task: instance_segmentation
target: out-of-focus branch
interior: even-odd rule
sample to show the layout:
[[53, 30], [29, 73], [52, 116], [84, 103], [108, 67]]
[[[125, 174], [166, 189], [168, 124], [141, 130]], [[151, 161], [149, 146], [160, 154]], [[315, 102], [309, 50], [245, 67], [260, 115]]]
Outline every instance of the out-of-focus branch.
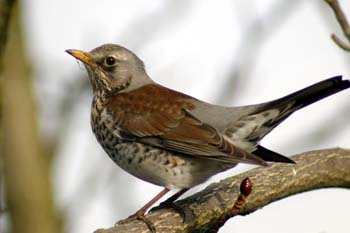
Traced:
[[[262, 17], [258, 17], [252, 21], [249, 25], [243, 25], [244, 31], [240, 42], [237, 47], [239, 49], [235, 52], [236, 62], [231, 66], [232, 68], [224, 75], [228, 77], [219, 87], [221, 91], [219, 95], [214, 102], [223, 105], [227, 105], [231, 104], [231, 100], [240, 99], [235, 97], [241, 91], [234, 91], [243, 89], [245, 85], [249, 85], [249, 81], [250, 75], [254, 69], [255, 64], [261, 49], [275, 33], [282, 28], [281, 25], [295, 12], [297, 12], [298, 7], [301, 6], [303, 1], [297, 0], [291, 1], [276, 1], [267, 11]], [[240, 5], [239, 1], [236, 2]]]
[[336, 17], [338, 22], [340, 25], [344, 35], [348, 42], [345, 42], [340, 39], [339, 38], [338, 36], [333, 33], [332, 35], [331, 33], [331, 37], [336, 44], [341, 48], [345, 50], [350, 52], [350, 27], [346, 17], [338, 1], [339, 0], [325, 0], [329, 5], [332, 9]]
[[[176, 203], [181, 206], [186, 214], [186, 220], [184, 223], [178, 213], [170, 209], [163, 209], [147, 215], [147, 216], [155, 225], [157, 232], [201, 232], [205, 233], [212, 232], [213, 226], [216, 226], [220, 217], [232, 208], [239, 192], [239, 187], [241, 182], [245, 177], [249, 177], [253, 184], [253, 189], [244, 206], [240, 214], [245, 215], [255, 211], [270, 203], [295, 194], [311, 190], [329, 187], [339, 187], [350, 188], [350, 150], [338, 149], [328, 149], [303, 153], [292, 157], [296, 164], [286, 164], [276, 163], [266, 167], [260, 167], [241, 174], [210, 185], [204, 190]], [[94, 232], [96, 233], [118, 233], [149, 232], [147, 227], [142, 221], [132, 221], [132, 222], [107, 229], [101, 229]]]
[[3, 70], [1, 74], [3, 82], [3, 95], [2, 104], [3, 108], [2, 137], [4, 141], [1, 152], [3, 163], [7, 204], [10, 215], [12, 232], [19, 232], [36, 233], [40, 232], [51, 233], [55, 233], [59, 232], [52, 198], [49, 167], [46, 159], [43, 155], [38, 135], [35, 106], [32, 91], [32, 86], [29, 66], [25, 58], [25, 50], [22, 39], [18, 5], [14, 7], [9, 26], [8, 42], [4, 51], [4, 63]]
[[12, 7], [14, 2], [16, 2], [13, 0], [0, 0], [0, 64], [2, 64], [2, 57], [6, 41], [7, 35], [8, 24]]
[[[1, 73], [3, 65], [3, 53], [6, 42], [8, 31], [8, 24], [14, 0], [0, 0], [0, 73]], [[2, 81], [0, 78], [0, 126], [1, 128], [2, 118], [2, 107], [1, 103], [2, 97]], [[0, 175], [2, 172], [2, 162], [0, 159]], [[4, 141], [0, 138], [0, 143]]]
[[[174, 0], [167, 0], [162, 2], [161, 6], [156, 11], [135, 17], [129, 24], [125, 31], [121, 32], [118, 36], [118, 42], [125, 45], [130, 48], [137, 53], [142, 49], [144, 49], [156, 36], [160, 34], [164, 31], [177, 26], [177, 24], [186, 22], [184, 19], [191, 11], [192, 6], [194, 5], [192, 1], [182, 0], [172, 1]], [[140, 32], [144, 36], [140, 37]]]

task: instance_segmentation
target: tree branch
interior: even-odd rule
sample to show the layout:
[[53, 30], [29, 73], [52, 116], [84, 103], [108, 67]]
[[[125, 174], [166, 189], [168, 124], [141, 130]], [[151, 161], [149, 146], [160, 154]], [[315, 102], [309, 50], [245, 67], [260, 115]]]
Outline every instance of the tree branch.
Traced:
[[[276, 163], [266, 167], [259, 167], [236, 176], [225, 179], [218, 183], [214, 183], [210, 185], [204, 190], [176, 203], [183, 208], [186, 214], [186, 220], [184, 223], [179, 214], [170, 209], [162, 209], [146, 215], [155, 225], [157, 232], [212, 232], [212, 227], [216, 225], [221, 216], [231, 209], [239, 193], [239, 187], [241, 182], [245, 177], [249, 177], [253, 184], [253, 189], [250, 195], [247, 199], [246, 204], [241, 211], [240, 215], [245, 215], [251, 213], [260, 208], [273, 202], [289, 196], [311, 190], [330, 187], [337, 187], [350, 188], [350, 150], [335, 148], [337, 149], [328, 149], [303, 153], [292, 157], [296, 164], [286, 164]], [[107, 229], [99, 229], [94, 233], [118, 233], [149, 232], [147, 227], [142, 221], [132, 221], [132, 222]]]
[[340, 39], [339, 38], [339, 37], [334, 34], [335, 33], [331, 34], [331, 37], [336, 44], [341, 48], [345, 50], [350, 52], [350, 27], [348, 22], [343, 11], [342, 10], [338, 1], [339, 0], [325, 0], [333, 10], [338, 22], [340, 25], [342, 30], [345, 37], [348, 41], [348, 44]]

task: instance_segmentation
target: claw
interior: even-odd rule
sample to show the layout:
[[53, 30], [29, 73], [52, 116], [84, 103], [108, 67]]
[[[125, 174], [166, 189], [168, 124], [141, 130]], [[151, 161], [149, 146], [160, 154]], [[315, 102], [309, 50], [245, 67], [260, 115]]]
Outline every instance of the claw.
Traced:
[[157, 206], [152, 208], [149, 212], [153, 212], [158, 210], [163, 209], [169, 208], [174, 210], [178, 213], [179, 213], [182, 219], [183, 219], [183, 224], [186, 220], [186, 214], [183, 208], [176, 204], [176, 203], [165, 200], [167, 201], [162, 202]]

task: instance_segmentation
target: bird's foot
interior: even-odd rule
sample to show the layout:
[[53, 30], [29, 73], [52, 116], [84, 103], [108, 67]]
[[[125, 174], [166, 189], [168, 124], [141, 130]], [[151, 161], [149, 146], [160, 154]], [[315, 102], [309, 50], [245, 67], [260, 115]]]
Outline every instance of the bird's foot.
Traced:
[[149, 211], [152, 212], [153, 212], [157, 210], [169, 208], [174, 210], [178, 213], [179, 213], [184, 223], [186, 219], [186, 214], [183, 208], [171, 201], [166, 200], [166, 201], [160, 203], [158, 206], [154, 207]]
[[156, 230], [154, 225], [144, 214], [145, 212], [141, 210], [139, 210], [134, 214], [129, 216], [128, 218], [119, 221], [114, 225], [121, 225], [135, 220], [139, 220], [145, 223], [149, 229], [152, 233], [156, 233]]

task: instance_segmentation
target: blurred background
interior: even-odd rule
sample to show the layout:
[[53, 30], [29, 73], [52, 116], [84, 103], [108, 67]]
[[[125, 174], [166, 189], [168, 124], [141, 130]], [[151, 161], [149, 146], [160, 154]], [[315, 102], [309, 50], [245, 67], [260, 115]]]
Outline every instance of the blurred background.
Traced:
[[[48, 168], [43, 178], [46, 183], [52, 184], [52, 199], [47, 195], [48, 201], [56, 212], [59, 226], [67, 233], [84, 233], [112, 226], [115, 222], [132, 214], [162, 189], [137, 179], [123, 171], [110, 160], [97, 142], [90, 128], [90, 106], [92, 92], [84, 67], [65, 53], [65, 49], [80, 49], [88, 51], [104, 43], [115, 43], [131, 49], [144, 61], [149, 75], [160, 84], [212, 103], [227, 105], [243, 105], [263, 102], [277, 98], [327, 78], [341, 74], [350, 78], [350, 55], [339, 48], [330, 38], [331, 32], [342, 36], [339, 25], [329, 7], [324, 1], [236, 0], [207, 1], [191, 0], [156, 0], [152, 1], [130, 0], [103, 0], [99, 1], [85, 0], [68, 1], [22, 0], [14, 10], [11, 20], [17, 23], [17, 29], [12, 30], [13, 36], [4, 57], [4, 69], [10, 66], [14, 73], [19, 72], [21, 64], [25, 64], [26, 96], [16, 102], [15, 98], [8, 97], [9, 104], [4, 103], [4, 109], [24, 109], [21, 114], [16, 114], [14, 118], [4, 116], [5, 133], [2, 139], [4, 148], [32, 151], [18, 140], [8, 141], [6, 131], [7, 123], [14, 119], [21, 136], [28, 137], [40, 146], [40, 154]], [[273, 232], [338, 233], [349, 232], [348, 221], [350, 206], [350, 191], [341, 189], [325, 189], [297, 195], [272, 204], [248, 216], [235, 218], [227, 222], [220, 232], [225, 233]], [[344, 91], [302, 110], [289, 118], [261, 142], [265, 146], [286, 156], [312, 150], [335, 147], [350, 148], [350, 91]], [[1, 198], [0, 233], [12, 233], [16, 227], [12, 225], [7, 209], [6, 196], [17, 192], [6, 192], [3, 177], [0, 190]], [[212, 178], [209, 183], [254, 167], [240, 164], [238, 167]], [[24, 169], [40, 173], [28, 163], [12, 177], [25, 180]], [[350, 5], [348, 0], [341, 0], [340, 4], [350, 19]], [[7, 96], [21, 96], [21, 89], [11, 91], [7, 89]], [[21, 130], [29, 124], [34, 127], [34, 131]], [[192, 193], [205, 187], [207, 183], [193, 189]], [[1, 177], [7, 171], [1, 164]], [[28, 208], [28, 215], [36, 210]], [[35, 189], [29, 181], [27, 185]]]

